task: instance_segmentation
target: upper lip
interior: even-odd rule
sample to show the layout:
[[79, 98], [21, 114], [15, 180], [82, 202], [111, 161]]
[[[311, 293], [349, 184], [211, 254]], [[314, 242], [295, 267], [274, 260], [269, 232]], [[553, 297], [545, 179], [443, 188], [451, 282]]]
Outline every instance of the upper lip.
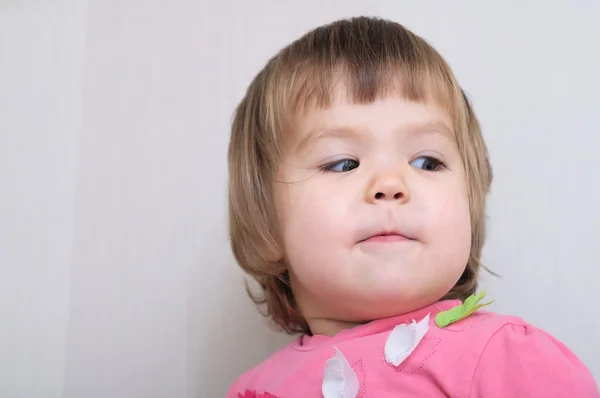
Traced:
[[412, 240], [413, 238], [400, 231], [393, 229], [383, 229], [377, 231], [373, 233], [367, 233], [369, 234], [363, 236], [359, 241], [360, 242], [367, 240], [374, 237], [381, 236], [396, 235], [404, 237], [404, 238]]

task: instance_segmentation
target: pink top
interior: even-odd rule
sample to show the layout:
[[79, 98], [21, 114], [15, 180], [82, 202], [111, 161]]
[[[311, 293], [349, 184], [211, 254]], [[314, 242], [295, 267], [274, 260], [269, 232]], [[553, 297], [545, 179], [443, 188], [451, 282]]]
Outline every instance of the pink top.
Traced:
[[[450, 309], [462, 302], [449, 300], [440, 302], [409, 314], [378, 320], [342, 331], [332, 337], [321, 335], [301, 337], [240, 377], [229, 390], [227, 398], [316, 398], [321, 397], [325, 364], [339, 349], [359, 380], [358, 398], [410, 397], [549, 397], [600, 397], [600, 393], [590, 372], [578, 358], [558, 340], [516, 317], [499, 315], [482, 310], [443, 329], [436, 326], [434, 317], [438, 312]], [[430, 313], [429, 329], [419, 344], [405, 361], [395, 366], [385, 360], [384, 349], [388, 336], [395, 326], [423, 318]]]

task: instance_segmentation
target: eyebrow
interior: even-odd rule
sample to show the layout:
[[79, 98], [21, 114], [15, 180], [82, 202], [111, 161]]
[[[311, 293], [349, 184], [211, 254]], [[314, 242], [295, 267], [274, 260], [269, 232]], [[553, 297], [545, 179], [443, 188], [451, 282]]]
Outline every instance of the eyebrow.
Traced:
[[447, 124], [440, 120], [436, 120], [422, 124], [416, 124], [407, 126], [400, 129], [406, 129], [407, 132], [414, 135], [427, 134], [439, 134], [453, 141], [456, 139], [455, 135], [451, 129], [447, 125]]
[[[304, 138], [300, 140], [296, 146], [296, 151], [302, 151], [318, 141], [330, 138], [349, 139], [355, 139], [359, 138], [363, 129], [351, 126], [321, 126], [309, 131]], [[438, 134], [454, 142], [455, 140], [455, 135], [447, 124], [440, 120], [436, 120], [426, 123], [418, 123], [401, 126], [395, 129], [395, 133], [402, 131], [411, 136], [423, 135]]]
[[300, 140], [296, 146], [296, 150], [300, 151], [304, 150], [314, 143], [328, 138], [351, 139], [357, 139], [360, 135], [360, 130], [357, 128], [349, 126], [320, 126], [308, 132], [302, 140]]

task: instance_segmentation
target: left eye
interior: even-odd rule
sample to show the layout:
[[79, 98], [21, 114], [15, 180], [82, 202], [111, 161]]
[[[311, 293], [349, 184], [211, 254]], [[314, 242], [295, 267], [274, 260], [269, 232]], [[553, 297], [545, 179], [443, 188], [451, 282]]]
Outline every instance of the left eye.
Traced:
[[356, 169], [359, 165], [358, 161], [351, 159], [344, 159], [339, 161], [338, 161], [325, 165], [321, 167], [323, 171], [336, 172], [347, 172]]
[[446, 167], [443, 162], [435, 158], [428, 156], [422, 156], [417, 158], [410, 163], [413, 167], [417, 167], [426, 171], [438, 171]]

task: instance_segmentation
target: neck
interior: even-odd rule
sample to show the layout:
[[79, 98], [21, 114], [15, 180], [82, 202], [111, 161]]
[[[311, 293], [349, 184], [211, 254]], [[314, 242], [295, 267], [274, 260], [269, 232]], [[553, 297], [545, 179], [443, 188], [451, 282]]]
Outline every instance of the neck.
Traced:
[[330, 319], [322, 318], [307, 318], [306, 320], [310, 329], [312, 334], [315, 335], [317, 334], [324, 335], [331, 337], [343, 330], [352, 328], [359, 325], [366, 323], [366, 322], [361, 323], [357, 322], [349, 322]]

